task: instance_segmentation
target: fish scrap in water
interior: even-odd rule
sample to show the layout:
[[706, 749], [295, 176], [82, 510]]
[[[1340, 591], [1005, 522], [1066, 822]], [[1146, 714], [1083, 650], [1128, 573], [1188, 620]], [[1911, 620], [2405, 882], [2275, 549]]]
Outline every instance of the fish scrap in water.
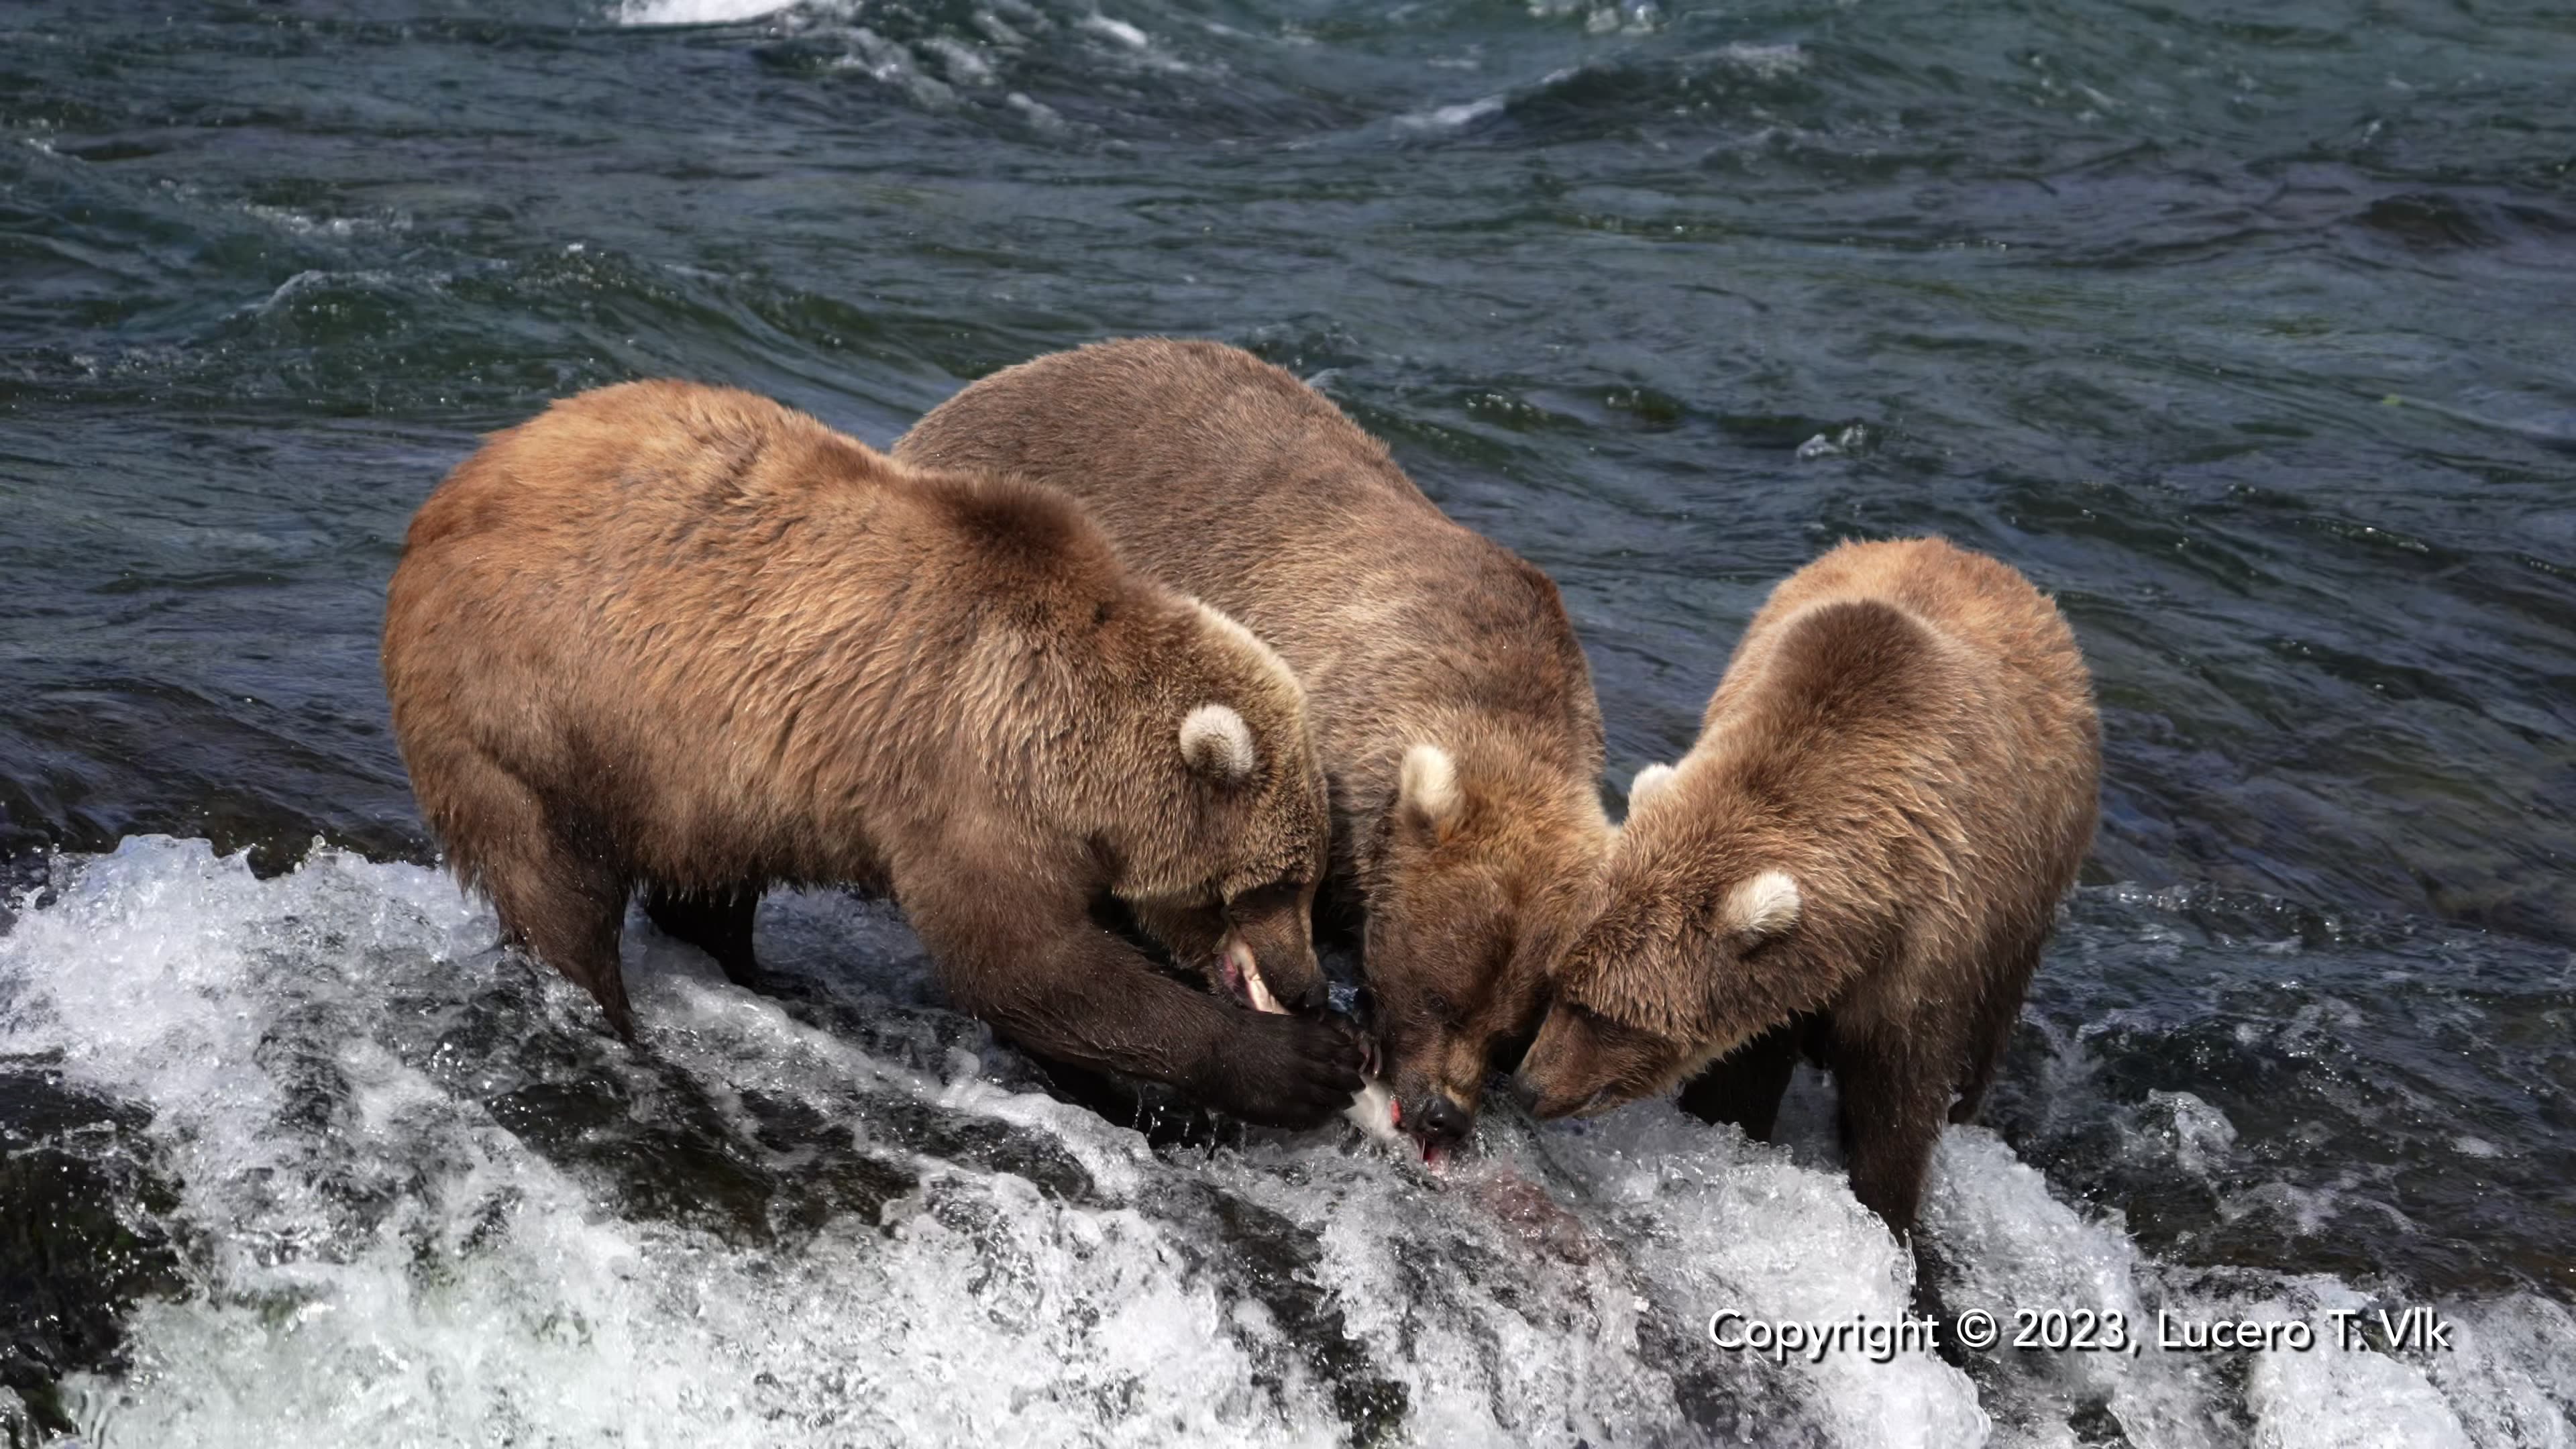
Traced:
[[[1577, 1266], [1592, 1262], [1604, 1246], [1577, 1216], [1557, 1204], [1546, 1188], [1501, 1161], [1483, 1160], [1452, 1170], [1446, 1152], [1424, 1143], [1421, 1158], [1437, 1179], [1504, 1222], [1533, 1250]], [[1412, 1142], [1401, 1126], [1401, 1108], [1390, 1089], [1378, 1078], [1368, 1077], [1344, 1116], [1369, 1139], [1388, 1148], [1401, 1148]]]

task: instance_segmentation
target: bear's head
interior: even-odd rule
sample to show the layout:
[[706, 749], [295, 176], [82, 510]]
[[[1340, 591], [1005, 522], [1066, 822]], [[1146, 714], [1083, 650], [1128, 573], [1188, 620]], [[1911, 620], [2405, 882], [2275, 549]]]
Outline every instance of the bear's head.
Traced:
[[1370, 998], [1370, 1026], [1402, 1125], [1429, 1151], [1453, 1145], [1469, 1131], [1495, 1060], [1527, 1043], [1544, 1009], [1552, 968], [1594, 907], [1607, 824], [1589, 781], [1569, 792], [1562, 774], [1503, 738], [1413, 743], [1399, 761], [1397, 799], [1380, 821], [1367, 872], [1364, 959]]
[[1748, 828], [1724, 807], [1690, 797], [1689, 776], [1658, 765], [1641, 774], [1631, 791], [1631, 814], [1610, 845], [1603, 877], [1603, 908], [1581, 931], [1556, 968], [1551, 1006], [1517, 1073], [1537, 1116], [1591, 1114], [1668, 1090], [1741, 1042], [1740, 1034], [1721, 1024], [1743, 1014], [1720, 1009], [1761, 976], [1743, 969], [1748, 956], [1794, 948], [1806, 902], [1786, 860], [1758, 823]]
[[1330, 819], [1326, 784], [1306, 715], [1303, 689], [1279, 656], [1228, 615], [1184, 599], [1167, 619], [1164, 640], [1138, 674], [1150, 702], [1133, 717], [1141, 736], [1129, 743], [1132, 777], [1108, 782], [1120, 828], [1110, 842], [1117, 860], [1115, 893], [1129, 905], [1140, 925], [1220, 989], [1261, 1010], [1320, 1010], [1326, 985], [1311, 942], [1312, 903], [1327, 862]]

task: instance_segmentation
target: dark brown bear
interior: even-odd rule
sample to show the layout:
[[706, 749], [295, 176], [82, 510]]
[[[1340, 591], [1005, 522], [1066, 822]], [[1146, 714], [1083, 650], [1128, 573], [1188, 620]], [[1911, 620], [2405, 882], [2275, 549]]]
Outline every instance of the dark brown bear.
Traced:
[[2088, 673], [2059, 611], [2012, 568], [1936, 539], [1842, 545], [1780, 585], [1751, 624], [1706, 712], [1701, 737], [1677, 767], [1643, 773], [1606, 866], [1607, 905], [1562, 962], [1552, 1009], [1520, 1072], [1543, 1116], [1594, 1112], [1670, 1088], [1717, 1062], [1684, 1093], [1685, 1106], [1767, 1137], [1800, 1046], [1812, 1047], [1836, 1074], [1854, 1193], [1901, 1234], [1913, 1226], [1925, 1167], [1944, 1121], [1969, 1118], [1994, 1075], [2061, 896], [2070, 888], [2095, 831], [2100, 744]]
[[1088, 915], [1103, 894], [1123, 900], [1185, 960], [1298, 1003], [1321, 1003], [1307, 919], [1327, 850], [1328, 806], [1298, 683], [1274, 653], [1235, 622], [1128, 569], [1072, 500], [1039, 485], [899, 464], [802, 415], [743, 392], [656, 381], [587, 392], [487, 441], [421, 507], [390, 588], [383, 660], [397, 734], [420, 802], [460, 878], [490, 895], [507, 935], [593, 993], [620, 1034], [633, 1033], [618, 961], [622, 913], [636, 889], [661, 927], [708, 950], [735, 981], [753, 982], [752, 908], [770, 883], [855, 883], [890, 890], [929, 949], [951, 998], [1041, 1056], [1167, 1082], [1253, 1121], [1303, 1126], [1343, 1109], [1359, 1085], [1357, 1044], [1323, 1020], [1256, 1013], [1167, 977]]
[[1588, 671], [1555, 586], [1538, 569], [1440, 513], [1375, 441], [1309, 386], [1239, 349], [1210, 342], [1140, 339], [1103, 343], [1014, 366], [972, 385], [924, 418], [895, 448], [899, 459], [1020, 474], [1073, 491], [1137, 567], [1230, 613], [1275, 647], [1303, 681], [1333, 799], [1333, 866], [1322, 923], [1361, 926], [1375, 1022], [1405, 1126], [1430, 1145], [1452, 1143], [1469, 1129], [1497, 1046], [1525, 1041], [1543, 1007], [1547, 972], [1582, 920], [1609, 828], [1598, 795], [1604, 740]]

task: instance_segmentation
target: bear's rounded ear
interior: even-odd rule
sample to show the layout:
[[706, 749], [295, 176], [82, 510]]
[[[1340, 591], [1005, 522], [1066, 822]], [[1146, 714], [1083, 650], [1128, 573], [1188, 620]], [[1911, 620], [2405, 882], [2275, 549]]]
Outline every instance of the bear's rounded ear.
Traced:
[[1179, 748], [1192, 771], [1231, 784], [1249, 779], [1259, 763], [1250, 729], [1237, 711], [1224, 704], [1210, 703], [1198, 706], [1183, 719], [1178, 732]]
[[1800, 918], [1804, 904], [1796, 880], [1780, 870], [1765, 870], [1740, 883], [1729, 895], [1725, 909], [1726, 922], [1748, 946], [1786, 933]]
[[1627, 795], [1629, 809], [1632, 811], [1649, 796], [1669, 784], [1677, 772], [1673, 765], [1657, 763], [1649, 765], [1638, 771], [1633, 779]]
[[1457, 826], [1464, 802], [1452, 756], [1435, 744], [1419, 743], [1412, 745], [1403, 757], [1399, 777], [1399, 806], [1419, 827], [1430, 830], [1438, 840], [1446, 841]]

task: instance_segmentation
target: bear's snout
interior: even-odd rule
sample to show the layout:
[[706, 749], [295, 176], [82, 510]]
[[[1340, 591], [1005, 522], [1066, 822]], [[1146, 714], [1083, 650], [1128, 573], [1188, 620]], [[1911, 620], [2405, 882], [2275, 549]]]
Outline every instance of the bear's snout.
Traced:
[[1511, 1094], [1528, 1112], [1541, 1119], [1561, 1118], [1591, 1109], [1602, 1094], [1589, 1079], [1594, 1049], [1588, 1033], [1565, 1011], [1551, 1011], [1511, 1080]]
[[1426, 1095], [1416, 1106], [1405, 1113], [1404, 1121], [1429, 1146], [1454, 1147], [1465, 1139], [1473, 1124], [1472, 1114], [1460, 1106], [1444, 1092], [1434, 1090]]

